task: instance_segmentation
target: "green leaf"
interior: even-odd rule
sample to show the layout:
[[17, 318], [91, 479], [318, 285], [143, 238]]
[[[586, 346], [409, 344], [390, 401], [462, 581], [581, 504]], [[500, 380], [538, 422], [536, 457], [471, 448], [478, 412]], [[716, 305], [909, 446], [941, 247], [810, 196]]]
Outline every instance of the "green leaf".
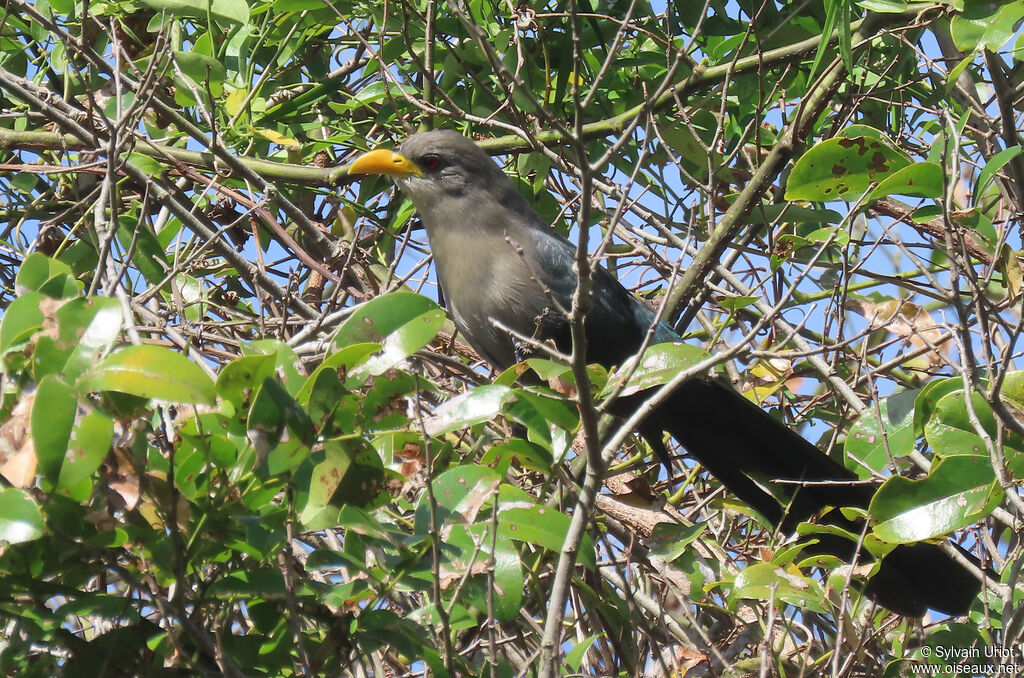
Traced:
[[341, 104], [332, 103], [330, 107], [338, 113], [347, 113], [354, 110], [387, 100], [391, 97], [400, 98], [404, 95], [416, 97], [421, 95], [414, 87], [392, 83], [375, 82], [358, 90], [357, 94]]
[[490, 447], [481, 458], [481, 463], [497, 470], [501, 476], [506, 471], [513, 461], [525, 469], [547, 474], [551, 472], [553, 462], [550, 451], [520, 438], [512, 438], [505, 442]]
[[349, 345], [331, 354], [320, 363], [302, 385], [295, 397], [302, 403], [308, 403], [311, 397], [312, 391], [321, 373], [328, 370], [344, 374], [348, 373], [356, 366], [363, 363], [379, 350], [380, 344], [373, 342]]
[[1024, 405], [1024, 370], [1016, 370], [1005, 373], [1001, 386], [1000, 395], [1004, 398], [1008, 398], [1014, 401], [1018, 405]]
[[[528, 425], [538, 415], [549, 426], [553, 426], [568, 431], [575, 431], [579, 421], [578, 408], [564, 396], [547, 391], [524, 389], [515, 389], [515, 398], [505, 409], [506, 413]], [[523, 408], [528, 408], [532, 411], [524, 417]]]
[[223, 94], [223, 83], [227, 76], [224, 65], [219, 61], [208, 56], [196, 52], [174, 51], [174, 60], [179, 66], [182, 72], [196, 84], [201, 94], [205, 94], [207, 86], [213, 97], [220, 98]]
[[[348, 77], [335, 77], [316, 84], [311, 88], [300, 93], [292, 99], [274, 107], [258, 120], [262, 126], [280, 120], [286, 120], [289, 116], [307, 114], [314, 105], [331, 97], [348, 84]], [[323, 7], [322, 0], [288, 0], [292, 4], [300, 2], [315, 5], [310, 9]], [[274, 5], [282, 4], [279, 0]]]
[[915, 403], [914, 429], [916, 438], [925, 434], [925, 425], [930, 419], [939, 400], [947, 394], [963, 388], [963, 382], [961, 378], [955, 377], [934, 380], [925, 385], [921, 390]]
[[948, 95], [955, 86], [962, 73], [971, 65], [976, 57], [976, 54], [972, 53], [964, 58], [952, 69], [948, 73], [945, 80], [945, 85], [943, 89], [944, 94]]
[[372, 299], [358, 306], [339, 328], [332, 340], [334, 346], [340, 348], [351, 344], [371, 342], [383, 343], [389, 335], [403, 326], [439, 308], [436, 303], [426, 297], [408, 292], [396, 292]]
[[38, 291], [55, 298], [64, 298], [75, 294], [65, 294], [69, 283], [75, 283], [72, 277], [70, 268], [64, 263], [46, 256], [38, 252], [33, 252], [22, 262], [15, 279], [15, 287], [19, 294], [23, 294], [28, 291]]
[[971, 456], [965, 455], [943, 459], [934, 464], [928, 476], [917, 481], [898, 476], [891, 477], [876, 493], [870, 504], [869, 513], [877, 523], [872, 531], [878, 538], [891, 543], [909, 543], [939, 537], [980, 520], [1001, 501], [1003, 493], [996, 480], [988, 456]]
[[730, 598], [734, 606], [738, 599], [752, 599], [766, 601], [772, 600], [791, 604], [804, 609], [813, 610], [822, 613], [827, 612], [819, 602], [825, 595], [819, 583], [796, 572], [785, 570], [771, 563], [758, 563], [744, 568], [734, 580]]
[[[964, 394], [961, 388], [942, 396], [936, 403], [934, 409], [924, 425], [925, 438], [938, 456], [945, 456], [987, 454], [985, 444], [972, 422], [972, 417], [967, 408]], [[972, 392], [972, 407], [978, 423], [986, 434], [994, 440], [997, 433], [995, 416], [990, 407], [981, 394]], [[1003, 448], [1008, 462], [1012, 462], [1024, 452], [1024, 441], [1014, 433], [1006, 432], [1003, 441]]]
[[39, 507], [27, 491], [17, 488], [9, 487], [0, 490], [0, 542], [5, 542], [13, 544], [31, 541], [38, 538], [44, 534], [46, 528], [42, 513]]
[[513, 389], [507, 386], [495, 385], [491, 384], [477, 387], [466, 393], [449, 400], [434, 410], [433, 415], [425, 421], [425, 430], [429, 436], [439, 436], [457, 429], [464, 428], [493, 419], [501, 410], [503, 406], [513, 395]]
[[[436, 518], [439, 526], [452, 522], [461, 523], [474, 522], [477, 515], [485, 504], [493, 505], [495, 496], [501, 479], [493, 469], [477, 465], [462, 465], [449, 470], [438, 476], [432, 483], [433, 495], [437, 503], [436, 509]], [[416, 509], [414, 530], [418, 534], [425, 534], [429, 531], [431, 523], [431, 508], [427, 494], [423, 493]]]
[[701, 535], [709, 525], [705, 523], [701, 523], [690, 526], [672, 522], [664, 522], [656, 524], [651, 533], [652, 552], [668, 562], [673, 562], [684, 554], [688, 549], [689, 545]]
[[300, 392], [306, 379], [302, 362], [293, 349], [285, 343], [276, 339], [261, 339], [242, 346], [242, 355], [266, 355], [274, 357], [275, 371], [286, 391], [294, 397]]
[[380, 352], [352, 371], [352, 377], [356, 379], [382, 374], [428, 344], [436, 335], [445, 321], [445, 313], [438, 307], [420, 315], [392, 331], [382, 343]]
[[[555, 553], [559, 553], [563, 547], [570, 524], [571, 516], [543, 506], [513, 507], [502, 510], [499, 515], [499, 534], [515, 540], [541, 546]], [[593, 544], [589, 536], [585, 535], [579, 549], [578, 558], [579, 562], [592, 571], [596, 568], [596, 556]]]
[[870, 407], [855, 421], [845, 441], [845, 455], [861, 463], [849, 463], [847, 467], [863, 479], [871, 478], [871, 470], [879, 472], [887, 468], [890, 456], [902, 456], [913, 452], [916, 437], [913, 424], [915, 403], [920, 391], [912, 390], [895, 394], [880, 401], [878, 414]]
[[66, 302], [57, 312], [59, 327], [58, 343], [62, 346], [70, 346], [71, 350], [63, 367], [63, 378], [69, 381], [75, 380], [93, 364], [98, 356], [111, 348], [120, 334], [122, 326], [122, 313], [120, 304], [116, 299], [108, 297], [79, 297]]
[[382, 492], [385, 476], [383, 465], [375, 450], [363, 440], [330, 439], [323, 442], [324, 460], [314, 465], [308, 488], [308, 499], [299, 518], [304, 523], [315, 518], [325, 507], [340, 507], [346, 505], [368, 508], [387, 494]]
[[929, 162], [918, 162], [898, 170], [879, 183], [871, 193], [868, 200], [876, 200], [891, 195], [899, 195], [937, 198], [943, 195], [943, 174], [942, 169], [938, 164]]
[[146, 344], [122, 348], [96, 364], [79, 379], [78, 386], [79, 391], [112, 391], [129, 394], [145, 398], [153, 398], [174, 402], [213, 404], [217, 398], [213, 381], [199, 366], [181, 354], [164, 347]]
[[652, 345], [640, 357], [640, 365], [633, 370], [637, 357], [630, 358], [610, 376], [607, 384], [600, 395], [604, 397], [623, 386], [623, 382], [628, 376], [629, 380], [619, 395], [625, 396], [668, 383], [681, 372], [694, 366], [707, 359], [709, 354], [702, 349], [685, 343], [665, 343]]
[[950, 22], [950, 33], [957, 48], [961, 51], [967, 53], [985, 49], [996, 52], [1013, 37], [1017, 22], [1024, 16], [1024, 4], [1015, 0], [1003, 3], [990, 2], [989, 0], [964, 0], [962, 13], [954, 16]]
[[855, 4], [868, 10], [879, 13], [900, 13], [905, 12], [908, 6], [906, 0], [856, 0]]
[[1024, 150], [1024, 147], [1017, 145], [1003, 150], [994, 155], [986, 164], [980, 173], [979, 177], [974, 189], [974, 201], [976, 205], [985, 190], [986, 190], [996, 174], [1007, 164]]
[[263, 381], [259, 389], [254, 393], [247, 420], [247, 429], [264, 432], [274, 444], [280, 442], [284, 429], [288, 430], [307, 447], [312, 447], [316, 438], [316, 430], [308, 415], [299, 404], [283, 387], [275, 378], [267, 377]]
[[265, 379], [273, 376], [275, 368], [275, 361], [273, 355], [246, 355], [233, 360], [223, 367], [217, 377], [216, 384], [217, 394], [237, 407], [241, 406], [247, 394], [261, 387]]
[[213, 583], [208, 590], [208, 594], [216, 597], [255, 596], [261, 598], [272, 596], [278, 597], [285, 595], [287, 590], [284, 578], [281, 572], [270, 567], [262, 567], [243, 571], [232, 572]]
[[[522, 563], [517, 550], [512, 540], [499, 536], [493, 540], [495, 548], [492, 554], [491, 523], [489, 521], [469, 525], [449, 524], [442, 552], [441, 575], [444, 581], [462, 580], [469, 575], [458, 591], [460, 601], [481, 616], [488, 613], [488, 592], [493, 593], [493, 608], [495, 618], [500, 621], [510, 621], [520, 616], [525, 582]], [[493, 585], [486, 573], [489, 559], [493, 575]]]
[[760, 300], [760, 297], [754, 296], [737, 296], [722, 299], [719, 303], [725, 310], [732, 311], [737, 311], [750, 306], [756, 303]]
[[38, 292], [27, 292], [11, 302], [0, 321], [0, 355], [4, 354], [13, 347], [26, 341], [43, 327], [43, 314], [40, 308], [46, 299], [44, 295]]
[[41, 474], [49, 481], [56, 482], [68, 450], [78, 402], [73, 389], [55, 375], [46, 375], [38, 385], [36, 395], [32, 408], [31, 421], [32, 436]]
[[[171, 268], [167, 261], [165, 249], [157, 237], [151, 230], [151, 226], [127, 215], [123, 215], [119, 221], [119, 226], [117, 230], [117, 237], [122, 246], [126, 248], [134, 248], [133, 264], [148, 282], [155, 285], [163, 283]], [[133, 158], [132, 163], [137, 164]]]
[[600, 636], [600, 634], [593, 634], [574, 646], [565, 656], [565, 663], [569, 666], [573, 673], [578, 673], [583, 660], [587, 652]]
[[811, 65], [808, 77], [812, 77], [819, 73], [823, 62], [827, 58], [831, 60], [834, 55], [834, 49], [831, 43], [831, 35], [835, 32], [840, 15], [840, 4], [844, 0], [823, 0], [825, 11], [825, 17], [820, 34], [823, 38], [817, 48], [814, 60]]
[[853, 138], [843, 137], [829, 139], [816, 145], [797, 160], [787, 182], [785, 198], [789, 200], [802, 200], [814, 202], [823, 202], [842, 199], [847, 196], [860, 197], [873, 182], [881, 182], [910, 163], [907, 157], [886, 140], [873, 137], [862, 136]]
[[215, 18], [225, 20], [245, 26], [249, 20], [249, 7], [245, 0], [142, 0], [143, 4], [159, 12], [166, 10], [170, 14], [180, 17], [190, 17], [204, 19], [211, 15]]

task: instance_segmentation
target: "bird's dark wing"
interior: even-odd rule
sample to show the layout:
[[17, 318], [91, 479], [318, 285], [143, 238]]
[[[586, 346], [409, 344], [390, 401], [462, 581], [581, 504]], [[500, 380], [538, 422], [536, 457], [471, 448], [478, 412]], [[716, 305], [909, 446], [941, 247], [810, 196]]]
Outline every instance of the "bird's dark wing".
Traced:
[[[680, 340], [678, 336], [665, 324], [656, 322], [655, 312], [638, 300], [604, 267], [599, 266], [592, 272], [590, 309], [585, 320], [587, 343], [587, 361], [610, 367], [620, 365], [640, 349], [649, 331], [655, 325], [653, 342]], [[546, 229], [531, 229], [533, 258], [537, 272], [555, 300], [565, 309], [569, 309], [577, 287], [577, 278], [574, 268], [577, 247]], [[553, 339], [564, 352], [569, 350], [569, 327], [563, 314], [551, 314], [545, 338]]]

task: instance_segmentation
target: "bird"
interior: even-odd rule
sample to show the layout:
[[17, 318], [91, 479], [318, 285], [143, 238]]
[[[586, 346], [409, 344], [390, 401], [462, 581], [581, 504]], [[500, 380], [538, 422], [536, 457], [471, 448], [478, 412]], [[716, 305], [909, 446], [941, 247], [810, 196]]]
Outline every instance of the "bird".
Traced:
[[[415, 133], [394, 149], [379, 148], [360, 155], [349, 165], [348, 174], [389, 176], [413, 204], [425, 228], [439, 284], [454, 324], [467, 341], [493, 368], [504, 369], [531, 357], [539, 343], [549, 342], [566, 354], [571, 353], [570, 324], [566, 314], [577, 288], [576, 247], [543, 219], [489, 154], [471, 140], [451, 129]], [[670, 459], [663, 439], [666, 432], [729, 491], [785, 533], [792, 533], [800, 523], [822, 513], [822, 521], [859, 536], [865, 523], [844, 516], [838, 507], [867, 509], [874, 491], [849, 470], [728, 385], [707, 375], [686, 379], [642, 421], [637, 430], [664, 463]], [[887, 609], [908, 617], [921, 617], [930, 609], [949, 615], [965, 615], [980, 591], [981, 579], [937, 544], [920, 542], [897, 546], [885, 556], [862, 590]], [[601, 265], [593, 267], [590, 308], [584, 320], [587, 361], [611, 368], [621, 365], [649, 343], [680, 342], [682, 338]], [[854, 541], [835, 534], [818, 534], [806, 552], [834, 555], [848, 562], [866, 563], [872, 559]], [[651, 395], [642, 391], [618, 400], [615, 412], [625, 417]], [[952, 543], [967, 562], [978, 563], [968, 551]]]

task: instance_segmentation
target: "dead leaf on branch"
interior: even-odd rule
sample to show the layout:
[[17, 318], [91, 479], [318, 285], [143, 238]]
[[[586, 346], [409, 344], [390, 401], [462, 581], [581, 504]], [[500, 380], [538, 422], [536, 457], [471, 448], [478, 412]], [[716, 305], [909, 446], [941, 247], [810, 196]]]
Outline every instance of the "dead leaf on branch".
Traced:
[[929, 348], [932, 349], [915, 358], [908, 360], [907, 365], [925, 369], [946, 365], [951, 348], [950, 336], [946, 327], [935, 320], [927, 310], [916, 304], [903, 300], [892, 300], [876, 303], [851, 300], [848, 303], [849, 308], [867, 319], [871, 330], [884, 330], [888, 333], [902, 339], [913, 348]]

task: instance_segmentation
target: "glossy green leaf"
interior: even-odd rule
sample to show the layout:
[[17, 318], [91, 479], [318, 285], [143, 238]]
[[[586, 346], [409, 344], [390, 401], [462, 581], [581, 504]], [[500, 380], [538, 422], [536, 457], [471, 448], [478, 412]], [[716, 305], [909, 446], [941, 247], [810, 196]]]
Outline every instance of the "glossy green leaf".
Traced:
[[204, 19], [211, 15], [215, 18], [243, 25], [247, 24], [249, 20], [249, 6], [245, 0], [143, 0], [144, 4], [158, 12], [165, 11], [169, 14], [181, 17], [188, 17]]
[[628, 381], [619, 395], [626, 396], [669, 382], [681, 372], [694, 366], [707, 359], [710, 355], [701, 348], [683, 343], [659, 343], [648, 348], [642, 355], [638, 366], [634, 369], [636, 358], [629, 359], [611, 375], [601, 395], [603, 397], [622, 387], [624, 381], [628, 376]]
[[40, 473], [51, 482], [56, 482], [68, 451], [78, 403], [74, 390], [57, 376], [49, 375], [42, 379], [38, 385], [31, 413], [31, 429]]
[[907, 10], [907, 4], [906, 0], [856, 0], [855, 4], [871, 11], [881, 13], [901, 13]]
[[44, 534], [46, 527], [43, 515], [38, 504], [34, 501], [27, 490], [10, 487], [0, 489], [0, 542], [5, 542], [13, 544], [35, 540]]
[[209, 87], [211, 94], [218, 99], [224, 94], [222, 85], [227, 76], [225, 68], [222, 62], [213, 58], [194, 51], [174, 51], [174, 59], [183, 73], [189, 77], [199, 87], [201, 94], [206, 94], [205, 87]]
[[915, 404], [914, 428], [916, 437], [924, 436], [925, 426], [931, 417], [939, 400], [947, 394], [963, 388], [963, 380], [957, 376], [952, 378], [938, 379], [931, 381], [921, 389]]
[[574, 673], [579, 672], [583, 659], [593, 644], [600, 636], [595, 634], [586, 638], [574, 646], [566, 654], [565, 661]]
[[1001, 383], [1000, 394], [1000, 398], [1012, 400], [1015, 405], [1024, 405], [1024, 370], [1013, 370], [1005, 374]]
[[59, 335], [58, 340], [60, 346], [69, 348], [69, 354], [63, 368], [63, 378], [70, 382], [76, 379], [92, 365], [98, 356], [112, 347], [119, 336], [122, 328], [122, 311], [120, 303], [115, 298], [105, 297], [79, 297], [69, 301], [58, 310]]
[[[510, 621], [520, 616], [525, 582], [522, 565], [517, 549], [511, 540], [499, 535], [494, 541], [495, 550], [492, 555], [491, 525], [489, 521], [470, 525], [452, 524], [447, 526], [441, 565], [441, 578], [445, 581], [464, 581], [458, 591], [461, 602], [479, 615], [486, 615], [488, 610], [488, 592], [492, 593], [494, 617], [501, 621]], [[493, 579], [487, 576], [489, 568], [493, 570]]]
[[973, 193], [975, 203], [977, 203], [982, 195], [989, 185], [994, 179], [995, 175], [1007, 164], [1023, 151], [1024, 147], [1019, 145], [1004, 149], [992, 156], [979, 174]]
[[673, 562], [685, 553], [693, 541], [700, 537], [707, 527], [708, 523], [701, 523], [690, 526], [668, 521], [656, 524], [651, 533], [652, 552], [669, 562]]
[[437, 334], [445, 320], [445, 312], [438, 308], [420, 315], [392, 331], [382, 343], [380, 352], [370, 358], [362, 365], [352, 371], [353, 378], [360, 379], [366, 376], [382, 374], [428, 344]]
[[71, 269], [62, 262], [48, 257], [38, 252], [34, 252], [26, 257], [19, 268], [15, 280], [15, 287], [20, 295], [30, 291], [37, 291], [56, 298], [62, 298], [66, 295], [59, 293], [61, 289], [65, 289], [66, 281], [71, 275]]
[[553, 461], [549, 450], [519, 438], [513, 438], [503, 443], [500, 443], [489, 448], [481, 458], [481, 463], [497, 470], [501, 475], [513, 463], [523, 468], [543, 473], [550, 473]]
[[963, 52], [972, 52], [983, 49], [997, 51], [1013, 37], [1016, 25], [1024, 15], [1024, 3], [1013, 1], [1000, 3], [983, 0], [964, 0], [962, 12], [954, 15], [950, 22], [950, 33], [957, 48]]
[[[556, 554], [560, 552], [564, 544], [570, 524], [571, 516], [542, 506], [513, 507], [502, 510], [499, 515], [499, 534], [515, 540], [541, 546]], [[578, 561], [592, 571], [596, 566], [596, 554], [590, 537], [585, 535], [578, 552]]]
[[314, 465], [309, 481], [307, 501], [299, 517], [302, 522], [315, 518], [325, 507], [351, 505], [359, 507], [371, 507], [381, 496], [385, 475], [382, 463], [375, 450], [362, 440], [329, 439], [323, 442], [324, 458]]
[[275, 339], [261, 339], [243, 346], [243, 355], [264, 355], [273, 356], [276, 374], [280, 379], [280, 383], [291, 396], [295, 397], [300, 391], [305, 381], [306, 377], [302, 361], [291, 347], [282, 341]]
[[[964, 455], [987, 455], [987, 448], [972, 420], [975, 416], [977, 422], [990, 439], [995, 439], [997, 431], [995, 415], [981, 394], [973, 393], [971, 402], [974, 416], [968, 410], [962, 389], [953, 391], [943, 396], [936, 402], [934, 410], [924, 425], [925, 438], [937, 455], [945, 456]], [[1009, 431], [1004, 435], [1003, 444], [1004, 454], [1009, 462], [1013, 462], [1015, 457], [1024, 453], [1024, 441], [1017, 435]]]
[[358, 306], [339, 328], [332, 340], [333, 345], [340, 348], [354, 343], [383, 342], [391, 333], [410, 322], [438, 308], [437, 304], [428, 298], [420, 295], [407, 292], [397, 292], [375, 298]]
[[307, 447], [311, 447], [316, 440], [316, 430], [308, 415], [295, 399], [294, 400], [276, 379], [267, 377], [253, 395], [246, 426], [251, 430], [263, 432], [275, 445], [280, 439], [286, 429]]
[[937, 198], [943, 195], [944, 190], [942, 169], [938, 164], [929, 162], [918, 162], [897, 170], [880, 182], [870, 194], [869, 200], [875, 200], [892, 195], [898, 195]]
[[[579, 422], [578, 408], [573, 402], [562, 396], [553, 393], [526, 389], [515, 389], [515, 399], [505, 408], [507, 413], [514, 418], [522, 414], [522, 406], [528, 407], [550, 425], [569, 431], [575, 430]], [[531, 417], [521, 417], [525, 422]]]
[[247, 355], [235, 359], [223, 367], [217, 376], [216, 385], [217, 394], [237, 406], [241, 406], [247, 393], [259, 388], [265, 380], [274, 374], [275, 364], [274, 357], [269, 355]]
[[944, 458], [934, 464], [928, 476], [917, 481], [894, 475], [876, 493], [868, 510], [876, 523], [872, 531], [878, 538], [891, 543], [909, 543], [943, 536], [952, 531], [971, 524], [984, 517], [1002, 499], [1002, 490], [998, 487], [988, 456], [969, 455]]
[[371, 356], [380, 351], [380, 344], [375, 342], [368, 342], [349, 345], [327, 356], [312, 372], [304, 382], [296, 395], [296, 399], [301, 403], [308, 403], [311, 397], [312, 391], [322, 372], [328, 370], [345, 374], [349, 373], [354, 367], [363, 363]]
[[181, 354], [167, 348], [149, 344], [143, 344], [122, 348], [96, 364], [79, 379], [78, 388], [83, 391], [114, 391], [146, 398], [155, 398], [172, 402], [179, 402], [212, 404], [215, 400], [215, 389], [213, 381], [199, 366]]
[[825, 609], [817, 601], [824, 597], [819, 583], [791, 570], [785, 570], [771, 563], [757, 563], [744, 568], [735, 578], [730, 599], [734, 601], [741, 599], [752, 599], [766, 601], [773, 600], [824, 613]]
[[818, 202], [860, 197], [875, 182], [881, 182], [911, 163], [907, 157], [886, 140], [864, 136], [855, 138], [841, 137], [830, 139], [819, 143], [804, 153], [796, 162], [787, 182], [785, 196], [786, 200], [800, 200]]
[[755, 304], [760, 300], [760, 297], [752, 296], [738, 296], [736, 297], [730, 297], [722, 299], [719, 303], [725, 310], [732, 311], [737, 311]]
[[43, 294], [36, 292], [28, 292], [13, 300], [6, 310], [0, 322], [0, 356], [13, 347], [27, 340], [35, 333], [41, 329], [43, 324], [43, 314], [40, 307], [46, 298]]
[[912, 390], [895, 394], [880, 401], [877, 414], [874, 408], [866, 409], [854, 423], [845, 439], [845, 455], [853, 460], [846, 465], [862, 479], [871, 478], [872, 471], [880, 472], [888, 467], [890, 458], [906, 455], [913, 451], [916, 438], [913, 423], [916, 401], [920, 391]]
[[[493, 469], [475, 465], [462, 465], [444, 472], [433, 481], [433, 494], [436, 501], [436, 519], [440, 525], [450, 522], [475, 522], [477, 514], [485, 504], [492, 504], [501, 479]], [[415, 528], [418, 533], [426, 533], [431, 523], [429, 498], [425, 494], [421, 497], [416, 509]]]
[[464, 428], [493, 419], [501, 410], [503, 406], [513, 395], [513, 389], [507, 386], [491, 385], [482, 385], [447, 401], [434, 410], [433, 414], [424, 424], [427, 435], [439, 436], [457, 429]]

